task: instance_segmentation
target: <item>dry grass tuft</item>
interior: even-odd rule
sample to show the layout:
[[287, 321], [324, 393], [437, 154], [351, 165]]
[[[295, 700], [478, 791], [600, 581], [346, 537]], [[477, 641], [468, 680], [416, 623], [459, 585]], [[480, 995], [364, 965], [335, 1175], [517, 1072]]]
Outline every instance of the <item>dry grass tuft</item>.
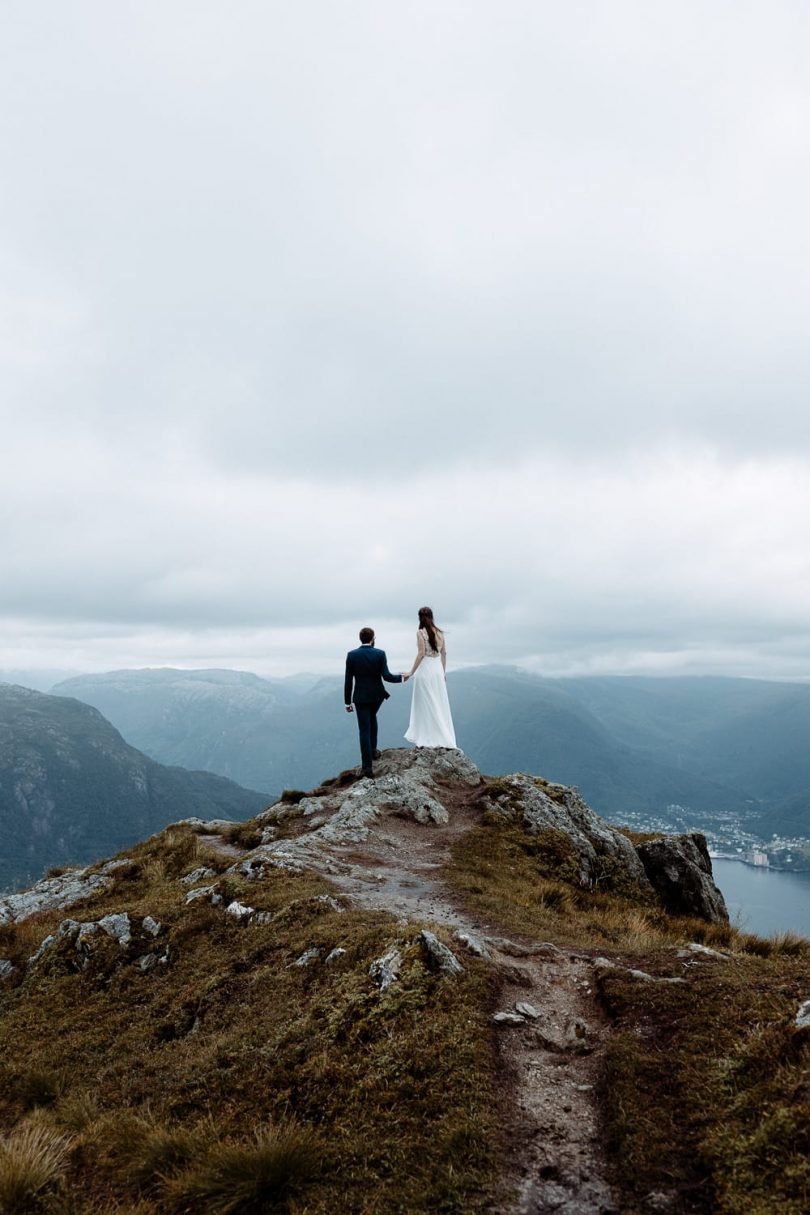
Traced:
[[223, 838], [233, 845], [249, 850], [258, 846], [262, 840], [263, 828], [253, 820], [248, 820], [234, 825], [223, 830]]
[[178, 1215], [192, 1215], [203, 1210], [209, 1215], [251, 1215], [277, 1208], [319, 1173], [322, 1154], [320, 1140], [313, 1130], [291, 1121], [258, 1131], [253, 1141], [245, 1143], [216, 1143], [209, 1147], [204, 1159], [193, 1165], [178, 1177], [167, 1180], [165, 1194], [169, 1208]]
[[165, 881], [167, 877], [167, 873], [165, 859], [159, 855], [155, 855], [149, 857], [142, 862], [141, 867], [141, 874], [145, 884], [151, 887]]
[[739, 933], [739, 946], [742, 951], [748, 954], [765, 958], [778, 956], [793, 957], [803, 957], [810, 956], [810, 941], [792, 932], [786, 932], [765, 938], [748, 933]]
[[48, 1190], [52, 1190], [60, 1179], [66, 1165], [71, 1143], [67, 1137], [41, 1125], [23, 1125], [9, 1136], [0, 1140], [0, 1210], [5, 1215], [28, 1215], [37, 1209], [38, 1199]]
[[[11, 960], [15, 965], [24, 967], [28, 959], [34, 954], [44, 938], [52, 931], [51, 918], [35, 915], [26, 920], [0, 925], [0, 956]], [[64, 913], [60, 913], [60, 917], [64, 919]]]
[[50, 1111], [53, 1122], [63, 1129], [77, 1133], [83, 1132], [98, 1121], [103, 1115], [96, 1097], [91, 1092], [80, 1092], [73, 1094], [69, 1094], [59, 1099]]
[[167, 1178], [200, 1156], [209, 1141], [198, 1129], [159, 1122], [153, 1118], [134, 1115], [125, 1110], [121, 1115], [108, 1121], [104, 1135], [108, 1149], [112, 1149], [126, 1183], [138, 1191], [147, 1192], [162, 1186]]

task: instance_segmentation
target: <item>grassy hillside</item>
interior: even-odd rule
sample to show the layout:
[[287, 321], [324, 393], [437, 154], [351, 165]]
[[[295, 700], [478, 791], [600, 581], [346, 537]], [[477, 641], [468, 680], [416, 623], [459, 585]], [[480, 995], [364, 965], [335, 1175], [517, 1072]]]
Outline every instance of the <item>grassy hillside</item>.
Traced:
[[[100, 710], [133, 745], [160, 762], [219, 773], [246, 786], [278, 794], [283, 788], [315, 786], [322, 777], [359, 762], [356, 723], [342, 712], [342, 681], [336, 678], [268, 680], [243, 672], [211, 670], [189, 671], [162, 669], [126, 671], [74, 678], [55, 685], [54, 693], [76, 697]], [[392, 697], [380, 715], [384, 746], [398, 743], [405, 731], [410, 697], [402, 688], [392, 688]]]
[[[333, 910], [316, 898], [329, 890], [321, 879], [278, 871], [260, 886], [231, 876], [220, 889], [275, 917], [269, 926], [242, 926], [201, 900], [186, 906], [179, 877], [201, 863], [222, 871], [230, 861], [186, 830], [173, 830], [133, 851], [113, 890], [71, 913], [80, 920], [126, 910], [138, 925], [147, 914], [159, 920], [163, 930], [155, 942], [136, 929], [130, 948], [106, 940], [82, 970], [73, 945], [67, 941], [10, 990], [0, 984], [0, 1033], [15, 1048], [0, 1060], [0, 1120], [8, 1155], [29, 1127], [41, 1128], [63, 1151], [62, 1165], [44, 1187], [40, 1205], [8, 1202], [8, 1168], [0, 1139], [0, 1209], [10, 1214], [23, 1211], [160, 1213], [285, 1211], [289, 1189], [293, 1210], [312, 1214], [342, 1212], [470, 1212], [493, 1181], [497, 1131], [494, 1121], [494, 1056], [487, 1026], [495, 979], [483, 964], [469, 966], [462, 981], [452, 984], [427, 970], [415, 950], [404, 958], [401, 983], [382, 994], [369, 979], [369, 967], [403, 932], [389, 915]], [[65, 915], [52, 912], [18, 926], [0, 926], [0, 955], [20, 965]], [[295, 965], [307, 949], [346, 950], [330, 967]], [[145, 973], [134, 960], [145, 953], [168, 958]]]
[[163, 763], [215, 772], [253, 789], [281, 789], [271, 756], [284, 749], [284, 714], [301, 699], [294, 687], [285, 681], [269, 681], [245, 672], [212, 670], [192, 671], [159, 669], [110, 672], [104, 675], [73, 677], [54, 686], [55, 694], [75, 697], [97, 708], [131, 744]]
[[[810, 1030], [794, 1028], [795, 1010], [810, 992], [810, 942], [789, 935], [767, 941], [725, 924], [708, 925], [671, 918], [636, 900], [589, 892], [560, 879], [560, 858], [552, 843], [531, 838], [490, 814], [457, 847], [448, 880], [468, 907], [529, 939], [547, 940], [607, 957], [608, 965], [595, 967], [600, 1001], [612, 1027], [598, 1081], [603, 1133], [620, 1191], [622, 1215], [642, 1215], [652, 1209], [674, 1210], [681, 1215], [801, 1215], [810, 1200], [810, 1107], [807, 1102]], [[670, 981], [684, 975], [683, 945], [698, 942], [720, 955], [687, 963], [688, 983]], [[653, 979], [639, 980], [638, 970]], [[660, 1194], [659, 1207], [649, 1200]]]
[[[229, 1215], [287, 1211], [295, 1215], [433, 1215], [478, 1215], [507, 1210], [511, 1200], [498, 1180], [513, 1147], [502, 1133], [511, 1077], [498, 1062], [499, 1035], [490, 1018], [512, 971], [465, 954], [463, 974], [449, 977], [430, 969], [410, 942], [419, 924], [321, 899], [331, 888], [320, 876], [273, 869], [259, 882], [223, 872], [235, 859], [219, 840], [174, 827], [129, 851], [112, 887], [69, 912], [77, 922], [127, 912], [133, 937], [123, 946], [97, 932], [83, 951], [66, 935], [29, 968], [26, 962], [65, 912], [43, 913], [18, 925], [0, 926], [0, 955], [16, 968], [0, 985], [0, 1034], [13, 1048], [0, 1056], [0, 1208], [7, 1214]], [[810, 1190], [810, 1117], [805, 1097], [810, 1035], [791, 1024], [798, 1003], [810, 990], [808, 945], [791, 937], [767, 943], [726, 925], [671, 919], [645, 897], [599, 891], [566, 880], [554, 831], [533, 837], [485, 807], [460, 837], [440, 875], [462, 905], [495, 930], [553, 943], [590, 960], [606, 1022], [607, 1045], [597, 1067], [601, 1133], [622, 1215], [643, 1215], [656, 1192], [682, 1215], [804, 1215]], [[203, 898], [188, 903], [181, 877], [202, 864], [212, 870], [224, 903], [236, 899], [267, 916], [243, 925]], [[398, 943], [403, 953], [400, 979], [382, 992], [369, 975], [370, 965]], [[696, 940], [724, 953], [683, 962], [679, 948]], [[344, 950], [329, 963], [302, 961], [311, 950]], [[290, 805], [286, 830], [306, 829]], [[256, 836], [260, 823], [233, 832], [234, 840]], [[156, 937], [146, 930], [147, 915], [161, 923]], [[627, 967], [641, 968], [654, 978], [640, 982]], [[687, 974], [677, 985], [654, 981]]]

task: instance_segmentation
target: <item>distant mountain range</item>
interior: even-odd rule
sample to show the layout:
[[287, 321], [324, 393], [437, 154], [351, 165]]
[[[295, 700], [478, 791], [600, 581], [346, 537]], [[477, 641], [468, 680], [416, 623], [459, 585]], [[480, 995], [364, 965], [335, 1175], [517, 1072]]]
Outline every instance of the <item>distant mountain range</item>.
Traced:
[[[618, 816], [627, 811], [655, 811], [674, 803], [698, 810], [732, 810], [765, 836], [775, 832], [810, 834], [810, 685], [707, 677], [669, 678], [619, 677], [547, 679], [512, 668], [484, 667], [450, 673], [449, 691], [460, 744], [481, 769], [491, 774], [521, 770], [542, 772], [549, 779], [577, 785], [601, 814]], [[269, 680], [239, 671], [128, 670], [69, 679], [54, 686], [53, 693], [73, 696], [98, 708], [132, 744], [161, 762], [212, 771], [273, 796], [286, 787], [307, 789], [328, 773], [358, 763], [355, 721], [343, 712], [340, 678]], [[381, 746], [400, 746], [408, 720], [410, 689], [394, 687], [381, 715]]]
[[0, 891], [18, 886], [41, 875], [46, 867], [64, 863], [87, 863], [116, 851], [178, 819], [193, 816], [245, 819], [267, 804], [264, 796], [211, 773], [164, 766], [127, 744], [115, 728], [93, 707], [74, 699], [48, 695], [17, 686], [0, 683]]

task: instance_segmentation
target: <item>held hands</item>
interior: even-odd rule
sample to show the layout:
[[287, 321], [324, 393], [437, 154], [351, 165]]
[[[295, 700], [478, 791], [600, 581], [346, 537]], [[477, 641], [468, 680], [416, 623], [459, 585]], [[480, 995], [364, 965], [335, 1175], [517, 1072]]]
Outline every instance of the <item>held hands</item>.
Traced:
[[402, 683], [406, 683], [410, 677], [410, 672], [402, 672]]

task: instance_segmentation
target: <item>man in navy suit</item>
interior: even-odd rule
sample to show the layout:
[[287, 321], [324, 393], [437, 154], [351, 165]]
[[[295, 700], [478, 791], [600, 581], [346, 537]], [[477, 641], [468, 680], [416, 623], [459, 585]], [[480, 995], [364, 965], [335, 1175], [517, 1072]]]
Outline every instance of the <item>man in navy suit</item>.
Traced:
[[378, 727], [377, 714], [380, 707], [389, 696], [383, 685], [383, 680], [393, 683], [407, 682], [408, 674], [393, 674], [389, 671], [385, 652], [374, 647], [375, 635], [371, 628], [362, 628], [359, 633], [360, 647], [347, 653], [344, 688], [344, 699], [346, 712], [356, 712], [359, 734], [363, 776], [374, 777], [372, 762], [380, 754], [377, 748]]

